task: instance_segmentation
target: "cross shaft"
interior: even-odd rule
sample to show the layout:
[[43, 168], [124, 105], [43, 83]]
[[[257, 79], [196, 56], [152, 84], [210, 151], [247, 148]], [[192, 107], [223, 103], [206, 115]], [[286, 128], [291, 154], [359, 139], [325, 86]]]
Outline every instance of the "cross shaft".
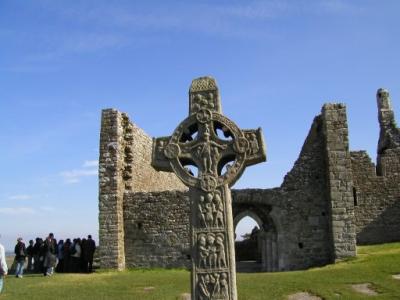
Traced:
[[[192, 300], [226, 299], [237, 300], [234, 245], [234, 241], [230, 187], [238, 180], [246, 167], [266, 160], [265, 145], [261, 129], [253, 130], [240, 130], [236, 125], [222, 114], [219, 92], [215, 80], [210, 77], [202, 77], [192, 81], [189, 93], [189, 116], [179, 124], [171, 136], [157, 138], [153, 139], [152, 165], [156, 170], [174, 172], [189, 188], [191, 212], [190, 219], [191, 230], [192, 284]], [[191, 170], [198, 170], [196, 174]]]

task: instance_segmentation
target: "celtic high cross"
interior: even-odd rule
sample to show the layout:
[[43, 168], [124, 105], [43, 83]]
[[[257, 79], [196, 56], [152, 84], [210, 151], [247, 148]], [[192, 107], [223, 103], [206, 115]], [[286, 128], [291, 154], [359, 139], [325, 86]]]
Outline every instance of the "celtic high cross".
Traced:
[[[261, 130], [240, 130], [236, 125], [222, 114], [218, 88], [214, 79], [210, 77], [202, 77], [192, 81], [189, 93], [189, 116], [179, 124], [171, 136], [153, 139], [152, 165], [156, 170], [174, 172], [189, 189], [191, 214], [190, 219], [191, 256], [192, 260], [191, 280], [192, 300], [224, 299], [237, 300], [234, 240], [230, 187], [238, 180], [246, 167], [266, 160], [265, 147]], [[193, 171], [193, 167], [198, 169], [197, 174]]]

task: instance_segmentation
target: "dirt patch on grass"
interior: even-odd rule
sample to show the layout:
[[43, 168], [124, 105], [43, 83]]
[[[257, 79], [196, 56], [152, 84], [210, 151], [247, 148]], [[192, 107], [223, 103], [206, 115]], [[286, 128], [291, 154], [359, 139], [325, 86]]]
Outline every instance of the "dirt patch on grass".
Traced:
[[353, 284], [351, 288], [357, 292], [361, 293], [365, 295], [371, 296], [375, 296], [379, 294], [374, 290], [372, 288], [370, 283], [365, 283], [361, 284]]
[[150, 292], [155, 290], [155, 287], [150, 286], [148, 287], [144, 287], [143, 291], [144, 290], [146, 292]]
[[392, 275], [393, 278], [397, 280], [400, 280], [400, 274], [396, 274]]
[[288, 296], [288, 300], [321, 300], [323, 299], [319, 297], [311, 294], [307, 292], [298, 292], [300, 293], [293, 294]]
[[182, 294], [176, 299], [181, 300], [191, 300], [191, 294], [187, 293], [184, 293]]

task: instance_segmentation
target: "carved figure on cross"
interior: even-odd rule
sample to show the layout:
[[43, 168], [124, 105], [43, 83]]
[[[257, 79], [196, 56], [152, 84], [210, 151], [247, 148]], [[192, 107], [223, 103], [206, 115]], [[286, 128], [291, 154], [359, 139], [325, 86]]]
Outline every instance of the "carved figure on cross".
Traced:
[[[191, 212], [190, 222], [191, 228], [192, 270], [192, 300], [205, 299], [220, 299], [237, 300], [233, 227], [230, 187], [237, 181], [246, 167], [266, 160], [265, 147], [261, 129], [253, 130], [240, 130], [237, 125], [223, 115], [217, 86], [215, 80], [209, 76], [193, 80], [189, 93], [189, 116], [179, 124], [171, 136], [157, 138], [153, 139], [152, 165], [156, 170], [174, 172], [189, 188]], [[198, 167], [197, 175], [190, 171], [190, 166]], [[222, 131], [225, 138], [218, 136], [218, 131]]]

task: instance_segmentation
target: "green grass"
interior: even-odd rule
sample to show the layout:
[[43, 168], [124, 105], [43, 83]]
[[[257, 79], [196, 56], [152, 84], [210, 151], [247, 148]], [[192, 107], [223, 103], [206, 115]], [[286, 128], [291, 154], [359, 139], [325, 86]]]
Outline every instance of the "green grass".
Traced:
[[[391, 279], [393, 274], [400, 274], [400, 243], [392, 243], [383, 245], [358, 247], [358, 258], [324, 267], [312, 269], [305, 271], [270, 273], [238, 273], [238, 292], [240, 300], [286, 299], [289, 294], [306, 291], [326, 299], [400, 299], [400, 280]], [[52, 277], [44, 277], [37, 275], [28, 275], [21, 279], [10, 276], [6, 278], [5, 289], [1, 295], [1, 299], [96, 299], [178, 299], [180, 294], [189, 292], [190, 288], [189, 272], [184, 270], [173, 270], [154, 269], [150, 270], [131, 270], [122, 272], [110, 271], [101, 271], [91, 275], [79, 274], [57, 274]], [[369, 297], [355, 292], [350, 288], [352, 283], [370, 283], [379, 294], [378, 296]], [[146, 291], [149, 286], [155, 288]]]

